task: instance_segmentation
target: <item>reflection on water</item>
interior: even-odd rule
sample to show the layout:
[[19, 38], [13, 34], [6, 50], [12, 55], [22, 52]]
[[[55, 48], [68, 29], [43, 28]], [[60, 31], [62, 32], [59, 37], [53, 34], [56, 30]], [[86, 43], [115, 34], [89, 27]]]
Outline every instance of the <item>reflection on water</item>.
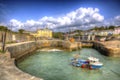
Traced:
[[[36, 76], [39, 77], [43, 78], [45, 80], [120, 80], [120, 58], [112, 58], [101, 55], [99, 52], [93, 49], [88, 48], [84, 48], [79, 51], [67, 52], [43, 52], [45, 51], [39, 52], [37, 50], [36, 54], [34, 54], [31, 56], [30, 56], [23, 61], [18, 63], [18, 67], [22, 70], [26, 72]], [[70, 58], [77, 53], [79, 53], [80, 51], [80, 57], [83, 58], [90, 56], [92, 56], [100, 59], [101, 63], [102, 61], [104, 65], [101, 69], [97, 70], [93, 70], [85, 69], [74, 67], [69, 64], [70, 62]]]

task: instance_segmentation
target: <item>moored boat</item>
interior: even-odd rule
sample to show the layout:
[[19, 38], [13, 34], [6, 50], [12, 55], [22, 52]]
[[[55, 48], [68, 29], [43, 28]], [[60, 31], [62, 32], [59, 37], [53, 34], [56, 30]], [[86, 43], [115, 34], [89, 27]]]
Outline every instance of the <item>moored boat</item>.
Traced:
[[99, 62], [99, 59], [92, 57], [88, 57], [88, 59], [87, 60], [74, 58], [71, 59], [71, 64], [76, 67], [86, 68], [93, 69], [98, 69], [102, 67], [103, 65], [103, 63]]
[[88, 65], [88, 61], [83, 59], [79, 59], [73, 58], [71, 60], [72, 62], [71, 63], [73, 66], [80, 67], [83, 65], [87, 65], [86, 66]]
[[102, 67], [103, 65], [103, 63], [99, 62], [99, 59], [92, 57], [88, 57], [89, 63], [89, 68], [92, 69], [98, 69]]

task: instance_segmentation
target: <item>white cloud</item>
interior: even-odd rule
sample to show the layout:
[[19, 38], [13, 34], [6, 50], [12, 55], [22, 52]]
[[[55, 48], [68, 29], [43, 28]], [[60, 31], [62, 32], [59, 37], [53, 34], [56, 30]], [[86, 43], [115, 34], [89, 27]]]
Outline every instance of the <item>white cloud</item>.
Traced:
[[24, 27], [24, 24], [21, 22], [15, 19], [11, 19], [10, 21], [10, 25], [9, 25], [12, 30], [16, 30], [20, 29]]
[[107, 20], [103, 20], [105, 21], [100, 25], [107, 26], [120, 26], [120, 15], [116, 16], [113, 18]]
[[115, 23], [112, 25], [120, 26], [120, 15], [119, 15], [115, 17], [113, 21]]
[[14, 19], [10, 20], [10, 22], [11, 26], [15, 27], [17, 29], [22, 28], [30, 30], [35, 30], [37, 28], [42, 28], [46, 26], [51, 29], [58, 31], [59, 30], [68, 30], [69, 26], [70, 28], [79, 29], [89, 28], [93, 25], [95, 25], [102, 22], [104, 20], [104, 16], [103, 16], [99, 13], [99, 9], [97, 8], [84, 8], [82, 7], [76, 10], [66, 14], [64, 16], [56, 17], [58, 18], [52, 17], [48, 17], [46, 16], [36, 21], [34, 20], [27, 20], [26, 22], [22, 22]]
[[120, 21], [120, 14], [119, 16], [117, 16], [113, 19]]

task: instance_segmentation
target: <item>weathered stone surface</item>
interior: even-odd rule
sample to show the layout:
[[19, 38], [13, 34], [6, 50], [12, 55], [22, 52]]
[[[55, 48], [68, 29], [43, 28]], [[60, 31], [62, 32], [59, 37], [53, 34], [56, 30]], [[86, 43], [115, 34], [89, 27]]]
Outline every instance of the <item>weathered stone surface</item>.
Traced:
[[33, 41], [31, 41], [29, 42], [18, 43], [14, 44], [8, 45], [6, 49], [10, 52], [11, 56], [11, 58], [18, 58], [33, 51], [36, 50], [36, 43]]
[[84, 44], [82, 43], [81, 45], [81, 42], [74, 42], [72, 43], [68, 41], [58, 40], [40, 40], [36, 42], [33, 42], [35, 41], [20, 43], [14, 44], [7, 46], [8, 51], [10, 51], [11, 55], [11, 57], [17, 58], [22, 56], [35, 50], [36, 50], [36, 48], [52, 47], [61, 47], [61, 48], [69, 50], [69, 51], [76, 50], [79, 48], [79, 49], [83, 46], [92, 46], [102, 53], [103, 54], [109, 56], [115, 56], [119, 57], [120, 55], [120, 41], [114, 41], [100, 42], [96, 42]]
[[40, 40], [36, 42], [34, 41], [25, 42], [12, 44], [7, 45], [6, 49], [10, 52], [11, 56], [11, 58], [17, 58], [15, 59], [22, 57], [22, 56], [34, 51], [35, 50], [39, 48], [52, 47], [58, 47], [71, 51], [76, 49], [81, 48], [81, 43], [80, 42], [76, 42], [72, 43], [68, 41], [58, 40]]
[[72, 43], [68, 41], [58, 40], [41, 40], [37, 41], [37, 46], [38, 48], [49, 47], [59, 47], [70, 50], [70, 51], [78, 48], [78, 47], [81, 48], [81, 42], [74, 42]]
[[107, 41], [105, 42], [94, 42], [93, 47], [95, 48], [103, 54], [108, 56], [115, 57], [120, 57], [120, 41]]
[[17, 68], [14, 63], [14, 59], [11, 59], [10, 57], [10, 53], [8, 52], [4, 54], [0, 54], [0, 80], [44, 80], [39, 78], [38, 78], [34, 76], [30, 75], [26, 73], [25, 73]]
[[82, 43], [82, 47], [92, 47], [93, 45], [93, 43]]

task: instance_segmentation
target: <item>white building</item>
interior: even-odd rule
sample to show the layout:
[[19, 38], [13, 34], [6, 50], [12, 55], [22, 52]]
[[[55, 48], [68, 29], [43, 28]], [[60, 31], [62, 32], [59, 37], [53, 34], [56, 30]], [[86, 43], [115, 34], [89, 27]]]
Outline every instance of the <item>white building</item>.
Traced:
[[114, 34], [114, 30], [105, 30], [97, 31], [93, 30], [91, 31], [87, 31], [86, 30], [85, 35], [97, 35], [102, 36], [106, 36]]
[[120, 27], [116, 28], [114, 30], [114, 34], [120, 34]]

